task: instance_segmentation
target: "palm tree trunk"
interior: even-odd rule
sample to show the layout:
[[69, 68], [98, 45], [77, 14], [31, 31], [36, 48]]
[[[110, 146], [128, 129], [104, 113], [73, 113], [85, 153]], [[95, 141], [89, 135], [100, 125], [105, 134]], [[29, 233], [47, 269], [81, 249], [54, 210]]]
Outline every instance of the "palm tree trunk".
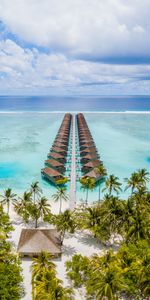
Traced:
[[35, 203], [35, 191], [34, 193], [34, 205]]
[[88, 189], [87, 187], [86, 194], [86, 201], [85, 202], [87, 206], [88, 203]]
[[99, 184], [99, 203], [100, 201], [100, 182]]
[[60, 198], [60, 205], [59, 214], [61, 214], [62, 206], [62, 198]]
[[36, 217], [35, 222], [35, 228], [39, 227], [38, 226], [38, 219]]
[[134, 191], [134, 187], [132, 187], [131, 192], [131, 197]]
[[9, 216], [9, 201], [7, 201], [7, 213]]

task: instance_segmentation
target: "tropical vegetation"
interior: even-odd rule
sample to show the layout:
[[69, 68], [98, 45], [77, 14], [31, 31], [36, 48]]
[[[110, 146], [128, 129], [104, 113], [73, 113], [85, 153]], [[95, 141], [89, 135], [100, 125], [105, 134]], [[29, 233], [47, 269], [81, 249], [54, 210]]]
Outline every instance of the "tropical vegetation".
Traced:
[[13, 247], [8, 238], [13, 228], [9, 219], [9, 218], [8, 214], [4, 213], [2, 206], [0, 206], [0, 299], [3, 300], [17, 300], [21, 299], [22, 296], [23, 298], [24, 292], [22, 283], [23, 281], [22, 272], [20, 259], [14, 251]]

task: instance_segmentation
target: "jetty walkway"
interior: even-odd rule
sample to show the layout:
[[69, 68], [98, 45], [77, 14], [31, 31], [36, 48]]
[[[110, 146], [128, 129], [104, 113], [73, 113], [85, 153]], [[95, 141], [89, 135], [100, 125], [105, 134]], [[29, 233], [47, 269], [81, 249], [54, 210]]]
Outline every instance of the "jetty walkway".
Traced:
[[[78, 115], [66, 113], [63, 119], [62, 123], [58, 132], [45, 162], [45, 167], [41, 171], [43, 177], [47, 180], [57, 185], [59, 180], [61, 184], [66, 182], [65, 180], [66, 176], [69, 181], [70, 179], [70, 201], [69, 206], [72, 211], [76, 206], [76, 183], [78, 178], [83, 177], [94, 178], [95, 182], [99, 181], [102, 176], [96, 172], [96, 168], [103, 163], [100, 159], [96, 146], [89, 128], [84, 116], [81, 112], [77, 114]], [[80, 176], [79, 176], [78, 171], [81, 170]]]
[[77, 116], [73, 115], [72, 120], [72, 151], [71, 168], [71, 173], [70, 180], [71, 178], [70, 185], [70, 209], [73, 210], [76, 206], [76, 117]]

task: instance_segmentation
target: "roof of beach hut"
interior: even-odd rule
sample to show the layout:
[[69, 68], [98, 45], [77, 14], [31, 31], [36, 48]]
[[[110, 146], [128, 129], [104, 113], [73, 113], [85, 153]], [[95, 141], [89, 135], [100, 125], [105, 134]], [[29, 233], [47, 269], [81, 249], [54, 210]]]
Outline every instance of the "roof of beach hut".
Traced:
[[61, 254], [61, 245], [60, 236], [56, 229], [22, 229], [18, 245], [17, 251], [20, 255], [25, 256], [37, 256], [42, 252], [40, 251], [45, 251], [52, 254], [53, 256], [57, 256]]

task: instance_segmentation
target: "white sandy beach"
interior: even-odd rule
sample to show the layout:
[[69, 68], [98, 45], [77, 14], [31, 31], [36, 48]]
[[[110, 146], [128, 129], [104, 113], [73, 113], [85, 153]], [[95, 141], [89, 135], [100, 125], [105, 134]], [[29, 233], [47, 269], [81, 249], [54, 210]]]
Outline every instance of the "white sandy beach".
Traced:
[[[77, 232], [74, 234], [66, 234], [64, 241], [64, 244], [62, 248], [62, 253], [61, 258], [53, 260], [56, 264], [57, 268], [58, 276], [64, 282], [64, 286], [68, 286], [69, 282], [66, 276], [65, 262], [70, 259], [76, 253], [88, 256], [90, 256], [95, 253], [103, 253], [104, 249], [105, 249], [97, 240], [92, 237], [86, 232]], [[23, 228], [28, 227], [34, 227], [34, 222], [27, 225], [24, 224], [19, 216], [17, 216], [13, 209], [12, 205], [10, 208], [10, 218], [12, 222], [13, 226], [15, 230], [12, 233], [11, 238], [10, 238], [14, 245], [16, 251], [17, 247], [22, 227]], [[30, 268], [32, 261], [30, 258], [22, 258], [22, 264], [24, 280], [24, 286], [26, 294], [23, 300], [32, 300], [31, 293], [31, 275]], [[84, 294], [84, 290], [75, 290], [75, 300], [85, 300]], [[59, 210], [59, 203], [51, 202], [51, 208], [52, 212], [57, 214]], [[51, 228], [51, 225], [44, 223], [39, 221], [39, 228]], [[63, 205], [63, 211], [69, 207], [69, 203], [64, 202]]]

